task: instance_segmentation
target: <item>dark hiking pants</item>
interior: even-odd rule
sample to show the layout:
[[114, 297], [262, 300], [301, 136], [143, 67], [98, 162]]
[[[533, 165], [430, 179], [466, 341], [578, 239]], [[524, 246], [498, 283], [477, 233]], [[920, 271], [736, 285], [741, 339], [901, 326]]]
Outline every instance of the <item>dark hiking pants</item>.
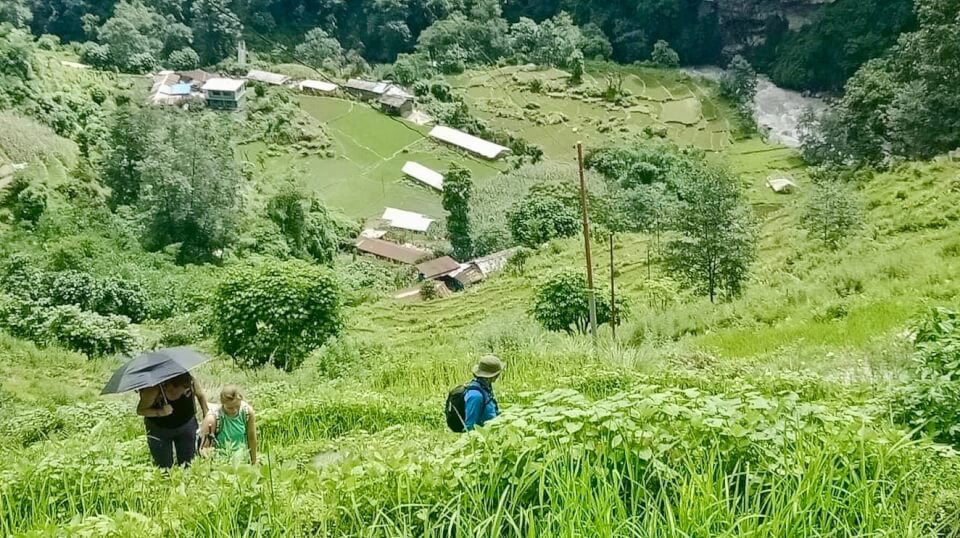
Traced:
[[173, 467], [175, 451], [177, 463], [182, 466], [188, 466], [196, 454], [196, 437], [198, 426], [197, 418], [191, 418], [188, 422], [181, 426], [173, 429], [156, 426], [146, 420], [146, 429], [148, 446], [154, 462], [160, 468], [167, 469]]

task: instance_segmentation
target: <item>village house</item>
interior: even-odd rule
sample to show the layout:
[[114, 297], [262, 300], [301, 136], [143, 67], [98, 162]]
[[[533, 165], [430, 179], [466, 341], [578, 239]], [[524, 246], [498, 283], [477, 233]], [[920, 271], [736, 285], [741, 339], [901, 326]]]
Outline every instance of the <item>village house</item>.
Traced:
[[202, 87], [209, 108], [217, 109], [234, 110], [239, 109], [243, 103], [245, 92], [245, 82], [241, 80], [225, 78], [211, 78]]
[[430, 252], [411, 247], [394, 243], [380, 239], [366, 238], [361, 238], [354, 244], [358, 251], [368, 254], [390, 261], [407, 265], [414, 265], [429, 255]]
[[301, 92], [316, 95], [329, 95], [337, 91], [339, 87], [335, 84], [323, 81], [309, 80], [304, 80], [298, 83], [298, 87]]
[[379, 100], [387, 91], [392, 85], [387, 82], [374, 82], [357, 79], [349, 79], [344, 86], [348, 93], [366, 101]]
[[253, 69], [248, 72], [245, 78], [248, 80], [260, 82], [272, 85], [284, 85], [289, 81], [289, 77], [285, 75], [258, 70]]
[[437, 126], [430, 131], [429, 136], [448, 144], [453, 145], [490, 160], [495, 160], [502, 156], [510, 153], [510, 149], [474, 136], [459, 130], [444, 126]]
[[405, 116], [413, 112], [413, 101], [412, 97], [402, 94], [384, 94], [379, 100], [382, 111], [390, 115], [397, 116]]

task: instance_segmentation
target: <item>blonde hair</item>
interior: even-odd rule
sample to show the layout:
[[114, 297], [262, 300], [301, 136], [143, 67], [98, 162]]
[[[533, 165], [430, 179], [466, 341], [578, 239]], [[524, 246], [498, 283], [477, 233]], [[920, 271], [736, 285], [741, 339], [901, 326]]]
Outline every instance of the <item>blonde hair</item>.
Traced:
[[220, 402], [223, 403], [227, 401], [232, 401], [243, 400], [243, 396], [238, 385], [231, 384], [223, 387], [220, 393]]

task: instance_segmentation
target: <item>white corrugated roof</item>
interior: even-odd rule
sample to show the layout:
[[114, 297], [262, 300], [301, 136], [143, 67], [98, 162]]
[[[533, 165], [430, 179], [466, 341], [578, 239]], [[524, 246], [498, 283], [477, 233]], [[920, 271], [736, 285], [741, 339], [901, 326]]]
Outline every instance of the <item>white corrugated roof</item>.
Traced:
[[379, 239], [385, 236], [387, 232], [383, 230], [372, 229], [368, 228], [361, 231], [360, 236], [361, 237], [373, 239]]
[[421, 232], [425, 232], [434, 221], [424, 215], [418, 213], [387, 207], [384, 212], [381, 218], [389, 223], [392, 227], [411, 230]]
[[246, 76], [247, 79], [254, 80], [275, 85], [281, 85], [288, 81], [289, 77], [281, 74], [273, 73], [260, 70], [250, 70]]
[[509, 153], [509, 149], [494, 143], [479, 138], [464, 132], [444, 126], [438, 126], [431, 129], [430, 136], [439, 140], [452, 144], [489, 159], [495, 159], [505, 153]]
[[212, 78], [203, 85], [202, 90], [207, 91], [228, 91], [233, 92], [237, 91], [244, 86], [245, 82], [241, 80], [225, 78]]
[[416, 162], [408, 161], [402, 169], [403, 173], [438, 190], [442, 190], [444, 177], [439, 173]]
[[335, 91], [338, 87], [337, 85], [332, 83], [320, 81], [312, 80], [305, 80], [299, 83], [300, 91], [306, 88], [325, 92], [330, 92]]

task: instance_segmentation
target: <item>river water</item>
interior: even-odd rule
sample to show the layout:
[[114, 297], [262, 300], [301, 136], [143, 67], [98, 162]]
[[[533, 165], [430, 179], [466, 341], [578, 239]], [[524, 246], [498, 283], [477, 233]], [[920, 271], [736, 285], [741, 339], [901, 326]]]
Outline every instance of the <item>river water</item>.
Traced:
[[[753, 105], [754, 118], [760, 130], [768, 141], [792, 147], [799, 146], [798, 122], [806, 107], [816, 111], [821, 111], [827, 106], [822, 99], [804, 96], [798, 92], [784, 89], [775, 85], [767, 77], [760, 75], [757, 82], [757, 91]], [[692, 76], [718, 81], [723, 73], [723, 69], [713, 66], [688, 68], [682, 70]]]

